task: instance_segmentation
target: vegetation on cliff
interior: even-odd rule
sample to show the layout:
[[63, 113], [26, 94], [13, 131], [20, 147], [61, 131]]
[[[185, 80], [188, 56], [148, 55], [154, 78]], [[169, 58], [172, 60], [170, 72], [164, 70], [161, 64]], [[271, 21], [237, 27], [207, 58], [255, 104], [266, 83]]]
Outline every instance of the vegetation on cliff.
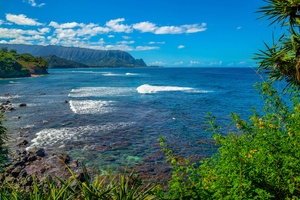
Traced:
[[4, 47], [3, 46], [0, 50], [0, 78], [7, 78], [24, 77], [28, 77], [32, 75], [33, 74], [46, 74], [47, 72], [47, 65], [46, 67], [47, 62], [40, 57], [35, 57], [28, 53], [18, 54], [16, 50], [8, 50], [8, 48]]
[[[39, 56], [46, 57], [44, 56], [54, 55], [60, 58], [65, 59], [69, 61], [72, 61], [86, 65], [89, 67], [109, 67], [113, 68], [122, 67], [147, 67], [146, 63], [141, 59], [135, 59], [127, 52], [119, 50], [98, 50], [83, 48], [67, 47], [51, 45], [45, 46], [36, 45], [14, 44], [4, 44], [10, 49], [15, 49], [21, 53], [29, 53], [35, 56]], [[0, 47], [5, 46], [2, 44], [0, 44]]]
[[90, 66], [81, 63], [65, 59], [59, 57], [54, 55], [48, 55], [50, 56], [46, 56], [42, 58], [47, 61], [47, 67], [50, 68], [85, 68]]

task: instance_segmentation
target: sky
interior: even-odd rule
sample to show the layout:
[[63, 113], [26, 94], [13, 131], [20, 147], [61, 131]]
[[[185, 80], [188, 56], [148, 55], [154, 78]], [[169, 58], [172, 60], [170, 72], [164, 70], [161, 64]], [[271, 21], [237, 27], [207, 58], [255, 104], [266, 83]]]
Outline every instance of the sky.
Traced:
[[[268, 22], [259, 18], [261, 14], [257, 13], [258, 8], [266, 4], [261, 0], [155, 0], [33, 0], [0, 0], [0, 43], [17, 44], [55, 45], [96, 49], [103, 50], [123, 50], [129, 52], [134, 58], [143, 58], [147, 65], [156, 65], [168, 67], [257, 67], [252, 58], [259, 49], [264, 49], [263, 41], [270, 43], [275, 27], [270, 27]], [[279, 32], [277, 27], [274, 32]]]

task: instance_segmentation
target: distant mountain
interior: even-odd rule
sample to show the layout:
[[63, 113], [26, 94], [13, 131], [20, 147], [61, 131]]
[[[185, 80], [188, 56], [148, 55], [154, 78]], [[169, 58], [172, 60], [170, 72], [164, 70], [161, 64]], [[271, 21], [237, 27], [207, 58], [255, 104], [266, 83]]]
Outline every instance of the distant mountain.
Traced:
[[147, 67], [146, 63], [141, 59], [137, 59], [133, 58], [130, 54], [124, 51], [116, 50], [95, 50], [83, 48], [70, 47], [56, 46], [51, 45], [47, 46], [34, 45], [14, 44], [0, 44], [0, 48], [5, 47], [16, 50], [20, 53], [27, 53], [31, 54], [35, 56], [41, 56], [43, 57], [53, 55], [71, 61], [84, 64], [90, 67]]
[[85, 68], [90, 66], [84, 64], [69, 60], [64, 59], [54, 55], [50, 55], [48, 56], [44, 56], [43, 59], [47, 61], [47, 67], [50, 68]]

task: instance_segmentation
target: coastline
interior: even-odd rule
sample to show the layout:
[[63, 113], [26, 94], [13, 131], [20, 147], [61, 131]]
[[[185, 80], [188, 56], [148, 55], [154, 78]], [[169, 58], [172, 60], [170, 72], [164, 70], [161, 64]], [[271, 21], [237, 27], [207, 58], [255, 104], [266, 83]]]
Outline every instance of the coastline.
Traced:
[[[66, 179], [71, 176], [70, 170], [79, 177], [82, 176], [84, 165], [81, 161], [75, 160], [66, 153], [58, 152], [48, 152], [43, 148], [37, 148], [26, 150], [28, 146], [29, 142], [27, 138], [29, 133], [25, 134], [22, 129], [17, 133], [9, 133], [8, 138], [10, 139], [6, 143], [8, 150], [8, 162], [3, 173], [0, 173], [0, 183], [5, 181], [18, 187], [23, 187], [25, 191], [30, 191], [32, 188], [32, 178], [29, 177], [35, 176], [39, 183], [43, 182], [48, 178], [53, 179], [57, 177], [67, 180]], [[171, 168], [169, 164], [158, 162], [156, 161], [163, 159], [163, 154], [158, 150], [154, 155], [150, 155], [143, 160], [147, 162], [133, 167], [122, 166], [116, 173], [120, 173], [133, 171], [143, 180], [147, 183], [159, 183], [166, 186], [168, 181], [171, 179]], [[4, 102], [0, 103], [0, 110], [4, 115], [8, 112], [12, 113], [21, 108], [26, 109], [26, 103], [19, 104], [18, 107], [14, 106], [13, 97], [12, 99], [8, 93], [1, 96], [9, 99]], [[96, 174], [101, 175], [101, 172], [94, 168], [88, 168], [87, 170], [92, 174]], [[18, 118], [17, 114], [15, 117]]]

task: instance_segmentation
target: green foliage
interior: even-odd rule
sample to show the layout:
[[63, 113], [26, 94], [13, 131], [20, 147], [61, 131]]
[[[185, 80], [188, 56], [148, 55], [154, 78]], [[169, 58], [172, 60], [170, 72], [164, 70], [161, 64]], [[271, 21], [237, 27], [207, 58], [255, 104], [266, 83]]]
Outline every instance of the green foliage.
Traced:
[[2, 52], [8, 52], [8, 48], [6, 47], [1, 47], [0, 50]]
[[4, 127], [2, 123], [3, 115], [1, 111], [0, 112], [0, 171], [1, 173], [2, 169], [5, 165], [7, 161], [7, 148], [3, 145], [5, 145], [5, 141], [7, 140], [7, 131], [5, 127]]
[[263, 13], [262, 18], [266, 18], [271, 21], [270, 25], [271, 24], [277, 23], [281, 25], [281, 29], [286, 31], [281, 36], [276, 42], [273, 37], [273, 44], [268, 46], [265, 42], [266, 50], [261, 50], [256, 55], [254, 59], [258, 60], [259, 68], [261, 70], [265, 70], [269, 75], [270, 79], [274, 81], [279, 80], [286, 80], [289, 86], [295, 85], [299, 87], [300, 85], [300, 17], [299, 11], [300, 7], [300, 0], [264, 0], [268, 3], [265, 7], [260, 8], [258, 12]]
[[167, 160], [171, 162], [173, 170], [172, 179], [169, 183], [170, 189], [164, 197], [168, 199], [280, 199], [296, 199], [300, 198], [300, 134], [299, 130], [300, 112], [300, 93], [296, 90], [290, 90], [290, 100], [285, 102], [270, 83], [266, 82], [256, 86], [260, 88], [260, 92], [266, 103], [264, 110], [259, 112], [253, 109], [253, 113], [249, 120], [243, 120], [236, 114], [231, 114], [233, 121], [233, 126], [236, 126], [236, 130], [224, 135], [219, 127], [215, 125], [214, 118], [208, 115], [209, 120], [208, 122], [211, 126], [210, 130], [214, 132], [213, 138], [219, 146], [218, 153], [209, 158], [204, 160], [198, 165], [187, 162], [182, 164], [161, 138], [161, 145], [167, 157]]
[[145, 185], [138, 177], [132, 173], [130, 175], [122, 174], [106, 176], [96, 176], [92, 179], [90, 178], [86, 169], [84, 167], [82, 176], [75, 175], [70, 169], [71, 176], [66, 181], [57, 177], [55, 180], [48, 178], [43, 182], [40, 183], [33, 175], [33, 189], [29, 192], [25, 192], [6, 182], [0, 188], [0, 199], [7, 200], [15, 199], [16, 200], [66, 200], [70, 199], [79, 200], [140, 200], [148, 199], [147, 200], [157, 199], [154, 192], [156, 185], [152, 184]]
[[[300, 118], [299, 107], [299, 93], [291, 90], [292, 96], [289, 103], [285, 103], [280, 97], [276, 90], [271, 87], [269, 83], [263, 83], [261, 86], [261, 92], [266, 102], [263, 116], [261, 116], [254, 110], [248, 122], [240, 119], [236, 114], [232, 115], [233, 120], [240, 132], [236, 133], [231, 133], [227, 136], [223, 136], [219, 134], [214, 135], [216, 142], [221, 145], [219, 152], [215, 157], [208, 160], [201, 166], [203, 178], [208, 191], [212, 192], [214, 198], [236, 198], [243, 199], [247, 198], [260, 199], [267, 199], [271, 198], [278, 199], [294, 199], [300, 197], [300, 152], [298, 151], [300, 142], [299, 125]], [[293, 106], [289, 107], [290, 102]]]
[[201, 179], [201, 175], [200, 168], [197, 167], [195, 163], [192, 163], [188, 160], [182, 160], [175, 154], [172, 151], [166, 143], [163, 136], [159, 139], [162, 150], [166, 156], [166, 161], [171, 163], [172, 169], [172, 177], [169, 183], [169, 190], [165, 195], [162, 191], [160, 194], [160, 198], [165, 199], [197, 199], [205, 194], [204, 188]]
[[35, 57], [30, 54], [19, 54], [14, 50], [12, 50], [8, 51], [8, 49], [3, 47], [0, 51], [0, 78], [21, 77], [26, 77], [30, 76], [30, 69], [34, 71], [34, 69], [40, 68], [46, 70], [47, 66], [47, 62], [40, 57]]

